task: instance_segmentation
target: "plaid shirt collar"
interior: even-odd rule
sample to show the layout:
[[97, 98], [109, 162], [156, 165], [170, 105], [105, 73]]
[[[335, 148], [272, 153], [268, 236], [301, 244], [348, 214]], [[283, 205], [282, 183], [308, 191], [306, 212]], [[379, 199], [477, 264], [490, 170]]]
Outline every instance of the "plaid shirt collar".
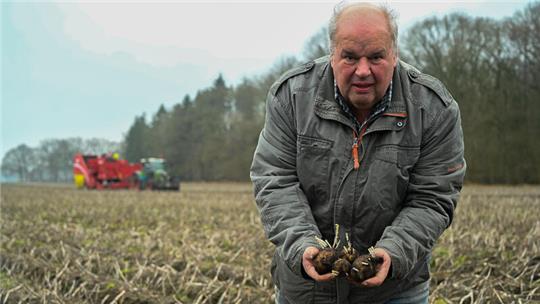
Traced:
[[350, 107], [346, 102], [344, 98], [341, 94], [337, 85], [337, 84], [334, 78], [334, 83], [335, 99], [347, 116], [354, 124], [358, 133], [365, 123], [369, 121], [384, 112], [388, 107], [391, 101], [392, 95], [392, 91], [393, 81], [391, 81], [389, 86], [386, 92], [381, 101], [376, 104], [375, 105], [368, 119], [361, 123], [357, 120]]

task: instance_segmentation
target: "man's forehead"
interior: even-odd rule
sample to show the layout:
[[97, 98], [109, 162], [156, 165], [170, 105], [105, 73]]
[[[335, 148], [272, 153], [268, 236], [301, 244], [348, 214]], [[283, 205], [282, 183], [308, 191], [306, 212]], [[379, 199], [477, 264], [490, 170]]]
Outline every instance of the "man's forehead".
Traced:
[[390, 48], [388, 39], [361, 39], [363, 40], [355, 39], [343, 38], [337, 40], [337, 47], [341, 49], [342, 52], [354, 54], [359, 55], [368, 55], [378, 53], [386, 53]]
[[364, 48], [368, 47], [373, 48], [387, 48], [390, 43], [391, 45], [391, 36], [386, 27], [372, 24], [365, 25], [360, 19], [355, 21], [342, 23], [336, 32], [336, 44], [342, 46], [347, 45], [350, 47], [359, 47]]
[[379, 22], [384, 23], [388, 23], [387, 17], [383, 10], [376, 6], [369, 4], [359, 4], [355, 5], [352, 5], [344, 9], [339, 15], [337, 19], [338, 24], [343, 20], [351, 19], [364, 20], [369, 20], [369, 23]]
[[337, 32], [344, 28], [347, 29], [352, 29], [370, 31], [377, 31], [384, 32], [388, 33], [389, 31], [388, 24], [384, 16], [370, 16], [366, 17], [356, 16], [347, 16], [337, 21]]

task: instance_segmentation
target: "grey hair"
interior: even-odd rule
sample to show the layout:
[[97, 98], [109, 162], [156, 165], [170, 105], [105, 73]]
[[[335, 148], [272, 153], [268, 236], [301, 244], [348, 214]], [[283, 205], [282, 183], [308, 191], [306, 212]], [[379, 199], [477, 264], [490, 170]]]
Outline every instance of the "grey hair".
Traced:
[[[337, 31], [337, 23], [342, 14], [344, 10], [350, 7], [355, 6], [361, 5], [361, 3], [352, 3], [348, 1], [342, 1], [334, 7], [334, 11], [332, 16], [329, 22], [328, 28], [330, 53], [332, 54], [336, 46], [335, 36]], [[396, 12], [393, 9], [386, 5], [381, 3], [374, 4], [383, 14], [386, 18], [390, 32], [393, 51], [397, 54], [398, 36], [398, 26], [397, 22], [398, 16]]]

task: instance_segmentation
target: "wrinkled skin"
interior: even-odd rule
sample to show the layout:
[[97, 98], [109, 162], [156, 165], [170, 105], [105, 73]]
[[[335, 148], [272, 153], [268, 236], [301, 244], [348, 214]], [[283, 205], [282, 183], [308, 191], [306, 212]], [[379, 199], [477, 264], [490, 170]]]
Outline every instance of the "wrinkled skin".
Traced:
[[350, 105], [358, 120], [362, 122], [369, 114], [374, 105], [381, 100], [390, 84], [397, 61], [397, 55], [392, 40], [390, 31], [385, 17], [380, 10], [371, 6], [356, 6], [344, 11], [337, 21], [337, 28], [335, 38], [335, 44], [331, 57], [331, 64], [336, 82], [341, 94]]

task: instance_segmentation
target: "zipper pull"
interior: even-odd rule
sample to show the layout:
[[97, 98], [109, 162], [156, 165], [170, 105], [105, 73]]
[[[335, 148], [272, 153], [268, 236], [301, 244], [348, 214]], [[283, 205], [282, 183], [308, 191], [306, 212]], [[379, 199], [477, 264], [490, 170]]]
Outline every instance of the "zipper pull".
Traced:
[[354, 141], [353, 140], [352, 151], [352, 155], [354, 163], [354, 168], [356, 171], [359, 167], [359, 163], [358, 146], [358, 139], [357, 135], [355, 131], [353, 131]]

